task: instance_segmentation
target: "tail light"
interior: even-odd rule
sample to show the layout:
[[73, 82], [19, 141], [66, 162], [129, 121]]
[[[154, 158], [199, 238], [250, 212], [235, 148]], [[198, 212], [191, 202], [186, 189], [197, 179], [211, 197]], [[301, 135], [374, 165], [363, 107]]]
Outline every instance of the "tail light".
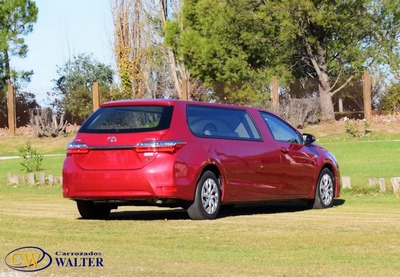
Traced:
[[157, 141], [141, 142], [137, 144], [134, 148], [136, 152], [140, 153], [149, 152], [163, 152], [174, 153], [183, 147], [183, 146], [187, 143], [182, 141], [176, 140], [166, 140], [164, 141]]
[[67, 150], [66, 154], [68, 155], [75, 154], [84, 154], [89, 152], [89, 147], [84, 143], [74, 141], [69, 143], [68, 142]]

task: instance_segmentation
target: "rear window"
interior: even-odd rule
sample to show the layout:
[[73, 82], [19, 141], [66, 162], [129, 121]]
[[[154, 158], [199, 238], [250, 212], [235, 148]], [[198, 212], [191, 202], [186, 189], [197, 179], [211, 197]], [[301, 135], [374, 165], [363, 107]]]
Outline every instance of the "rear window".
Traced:
[[224, 108], [209, 107], [189, 105], [187, 109], [188, 118], [188, 122], [190, 129], [196, 136], [203, 137], [237, 139], [256, 140], [260, 140], [260, 135], [254, 123], [249, 115], [245, 110]]
[[88, 133], [122, 133], [141, 132], [162, 130], [169, 128], [172, 117], [173, 107], [169, 106], [115, 106], [111, 107], [104, 107], [99, 109], [88, 118], [80, 128], [79, 132]]

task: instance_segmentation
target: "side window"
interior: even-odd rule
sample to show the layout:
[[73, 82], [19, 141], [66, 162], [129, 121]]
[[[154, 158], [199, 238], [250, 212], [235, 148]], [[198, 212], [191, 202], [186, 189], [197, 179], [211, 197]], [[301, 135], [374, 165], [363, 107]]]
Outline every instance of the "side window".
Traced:
[[193, 134], [200, 137], [222, 138], [233, 139], [260, 140], [260, 135], [254, 123], [245, 110], [224, 108], [199, 106], [193, 105], [188, 105], [187, 109], [188, 123], [189, 127]]
[[270, 114], [266, 113], [262, 113], [262, 118], [263, 116], [264, 120], [272, 134], [275, 140], [280, 141], [293, 143], [297, 144], [301, 144], [303, 141], [301, 136], [298, 132], [285, 122], [278, 118]]

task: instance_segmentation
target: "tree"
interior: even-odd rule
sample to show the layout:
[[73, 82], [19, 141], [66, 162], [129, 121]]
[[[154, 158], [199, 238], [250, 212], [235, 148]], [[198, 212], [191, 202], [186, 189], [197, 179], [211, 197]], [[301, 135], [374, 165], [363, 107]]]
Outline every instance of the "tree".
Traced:
[[0, 61], [2, 65], [1, 68], [4, 71], [2, 76], [3, 80], [10, 80], [11, 75], [10, 60], [11, 56], [25, 57], [28, 51], [28, 48], [24, 41], [23, 37], [33, 31], [33, 23], [35, 23], [37, 19], [38, 9], [36, 6], [34, 1], [26, 0], [0, 0]]
[[[170, 22], [166, 31], [168, 39], [168, 43], [174, 50], [189, 69], [191, 76], [201, 81], [206, 86], [210, 87], [213, 92], [213, 96], [221, 102], [240, 103], [258, 102], [266, 99], [271, 76], [279, 72], [284, 77], [285, 68], [279, 66], [279, 58], [285, 58], [284, 45], [280, 45], [279, 39], [273, 36], [274, 30], [269, 28], [255, 15], [262, 5], [260, 1], [237, 0], [239, 1], [185, 0], [183, 4], [181, 14], [182, 22]], [[179, 24], [184, 25], [180, 29]]]
[[[398, 66], [399, 57], [398, 40], [400, 33], [400, 10], [396, 0], [349, 0], [345, 1], [339, 0], [282, 0], [266, 0], [261, 14], [267, 24], [280, 29], [281, 36], [287, 37], [287, 42], [293, 44], [291, 65], [294, 70], [294, 76], [299, 77], [310, 76], [317, 79], [323, 120], [333, 120], [334, 116], [332, 97], [373, 63], [386, 63], [394, 66]], [[338, 81], [345, 78], [344, 82]]]
[[145, 82], [144, 77], [146, 58], [146, 42], [144, 36], [144, 23], [146, 20], [145, 14], [143, 12], [143, 3], [139, 0], [115, 0], [113, 8], [114, 26], [114, 49], [118, 71], [121, 81], [123, 98], [139, 98], [143, 97], [145, 90]]
[[[386, 63], [397, 69], [399, 62], [400, 8], [396, 0], [252, 0], [223, 0], [219, 1], [205, 0], [185, 0], [182, 8], [183, 26], [182, 31], [175, 36], [175, 45], [180, 57], [188, 67], [192, 75], [204, 81], [220, 81], [224, 83], [246, 84], [246, 87], [254, 87], [244, 99], [251, 97], [255, 91], [262, 91], [271, 73], [278, 74], [282, 80], [287, 78], [281, 75], [290, 72], [293, 78], [310, 77], [317, 79], [323, 120], [334, 120], [332, 96], [341, 90], [352, 80], [358, 76], [370, 65], [376, 63]], [[242, 90], [240, 85], [238, 92], [229, 91], [223, 98], [237, 97]], [[345, 80], [342, 84], [338, 80]]]
[[396, 82], [394, 82], [388, 87], [380, 102], [380, 109], [383, 110], [387, 111], [391, 113], [399, 113], [400, 111], [400, 83]]
[[164, 37], [164, 28], [168, 17], [174, 13], [179, 5], [179, 0], [114, 0], [113, 8], [114, 28], [114, 49], [118, 74], [121, 81], [123, 98], [161, 97], [164, 96], [181, 98], [181, 75], [186, 73], [181, 64], [176, 63], [174, 54], [170, 49], [165, 47], [163, 43]]
[[52, 95], [55, 99], [52, 104], [59, 113], [65, 113], [67, 121], [81, 124], [93, 111], [92, 90], [92, 86], [95, 81], [99, 82], [101, 92], [102, 92], [102, 101], [110, 100], [119, 97], [114, 97], [113, 92], [113, 71], [111, 66], [98, 62], [91, 54], [82, 53], [75, 56], [57, 69], [58, 78], [53, 81], [55, 84]]
[[33, 93], [25, 92], [18, 92], [16, 95], [16, 111], [17, 119], [16, 117], [17, 122], [16, 123], [17, 127], [20, 127], [29, 125], [31, 112], [39, 109], [41, 107], [40, 106], [37, 102]]
[[18, 72], [12, 69], [10, 65], [10, 60], [11, 56], [24, 57], [27, 55], [28, 49], [23, 37], [33, 31], [33, 24], [37, 19], [38, 9], [36, 6], [34, 1], [26, 0], [0, 0], [0, 125], [6, 119], [7, 113], [6, 109], [7, 105], [6, 92], [6, 80], [11, 81], [14, 85], [18, 84], [18, 80], [29, 80], [31, 72]]
[[[30, 112], [40, 108], [40, 106], [37, 102], [34, 94], [24, 91], [24, 89], [31, 80], [31, 76], [33, 75], [33, 71], [19, 71], [11, 70], [11, 82], [16, 92], [15, 99], [16, 107], [16, 127], [20, 127], [28, 125], [30, 118]], [[0, 105], [0, 127], [8, 127], [7, 95], [4, 93], [4, 96], [0, 101], [2, 105]], [[8, 88], [3, 88], [5, 93], [6, 92]]]
[[[167, 36], [168, 23], [171, 17], [175, 17], [176, 21], [174, 22], [181, 22], [181, 18], [179, 16], [179, 12], [181, 8], [181, 0], [153, 0], [153, 6], [157, 6], [157, 2], [159, 2], [161, 7], [157, 13], [160, 20], [160, 29], [164, 38], [164, 42], [162, 46], [163, 52], [165, 53], [164, 57], [169, 68], [168, 72], [172, 77], [175, 90], [178, 98], [183, 98], [182, 84], [184, 80], [190, 81], [190, 75], [188, 70], [183, 62], [177, 59], [177, 54], [171, 46], [170, 48], [166, 42]], [[172, 12], [169, 11], [172, 10]]]

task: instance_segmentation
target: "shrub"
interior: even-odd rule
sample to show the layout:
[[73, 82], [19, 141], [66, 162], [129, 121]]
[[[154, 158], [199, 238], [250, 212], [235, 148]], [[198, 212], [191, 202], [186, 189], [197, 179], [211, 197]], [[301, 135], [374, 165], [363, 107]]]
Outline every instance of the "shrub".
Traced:
[[25, 144], [18, 147], [18, 151], [20, 155], [23, 159], [23, 162], [19, 163], [23, 166], [23, 171], [28, 172], [32, 172], [42, 170], [42, 165], [43, 155], [39, 154], [37, 150], [38, 149], [33, 148], [30, 142], [28, 140]]
[[[345, 117], [345, 125], [346, 133], [351, 137], [362, 137], [366, 135], [371, 131], [367, 129], [369, 129], [370, 125], [366, 120], [358, 121], [360, 120], [352, 120]], [[364, 129], [360, 130], [361, 126], [360, 127], [360, 122], [363, 122], [363, 128]]]
[[380, 109], [383, 110], [390, 112], [400, 112], [400, 83], [392, 83], [383, 96], [380, 102]]
[[297, 128], [302, 128], [309, 124], [313, 124], [318, 123], [320, 119], [319, 114], [320, 116], [320, 106], [318, 98], [310, 98], [296, 99], [293, 98], [282, 101], [280, 104], [279, 109], [277, 112], [280, 116], [284, 118]]
[[56, 137], [60, 135], [66, 136], [66, 128], [68, 123], [64, 118], [62, 114], [60, 120], [57, 120], [57, 116], [53, 114], [49, 108], [47, 108], [36, 111], [36, 115], [33, 111], [31, 112], [30, 125], [33, 129], [36, 136], [39, 137]]

